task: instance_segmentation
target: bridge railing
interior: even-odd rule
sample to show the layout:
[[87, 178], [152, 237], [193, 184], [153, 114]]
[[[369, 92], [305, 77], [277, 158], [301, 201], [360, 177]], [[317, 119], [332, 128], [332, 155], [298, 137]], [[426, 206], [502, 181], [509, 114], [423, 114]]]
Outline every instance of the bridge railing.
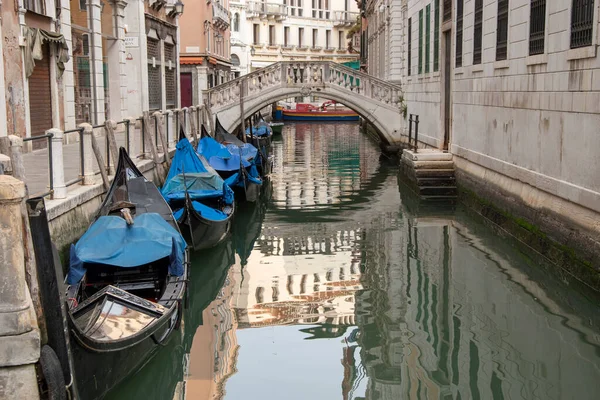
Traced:
[[329, 87], [348, 92], [381, 104], [393, 107], [399, 106], [402, 96], [401, 87], [371, 76], [363, 72], [352, 69], [337, 63], [326, 61], [286, 61], [275, 63], [229, 82], [214, 87], [205, 91], [210, 107], [220, 108], [240, 102], [242, 92], [244, 97], [255, 96], [280, 88], [291, 88], [295, 87], [312, 89]]

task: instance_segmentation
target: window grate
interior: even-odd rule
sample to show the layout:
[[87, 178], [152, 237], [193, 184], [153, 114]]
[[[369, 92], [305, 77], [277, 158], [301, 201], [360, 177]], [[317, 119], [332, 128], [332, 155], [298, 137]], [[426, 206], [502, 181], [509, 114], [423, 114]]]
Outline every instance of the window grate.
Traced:
[[473, 53], [473, 65], [481, 64], [482, 60], [482, 32], [483, 10], [483, 0], [475, 0], [474, 25], [474, 35], [473, 44], [474, 48]]
[[435, 72], [439, 71], [439, 47], [440, 25], [440, 19], [439, 0], [435, 0], [434, 5], [434, 50], [433, 71]]
[[[449, 21], [451, 20], [452, 14], [452, 0], [444, 0], [443, 7], [443, 20], [444, 22]], [[436, 2], [438, 8], [439, 10], [439, 2], [440, 1]]]
[[165, 73], [166, 93], [166, 104], [167, 108], [175, 108], [176, 104], [177, 96], [177, 91], [176, 72], [175, 68], [170, 69], [166, 68]]
[[148, 66], [148, 83], [149, 105], [150, 110], [158, 110], [162, 108], [162, 86], [160, 68], [159, 66], [153, 67], [150, 63]]
[[412, 18], [409, 18], [408, 21], [408, 76], [412, 75], [411, 74], [412, 60]]
[[545, 33], [546, 11], [546, 0], [531, 0], [530, 25], [529, 50], [529, 55], [543, 54], [545, 50]]
[[165, 43], [164, 45], [165, 61], [168, 62], [169, 60], [172, 61], [173, 65], [175, 64], [175, 52], [174, 50], [175, 46], [168, 43]]
[[430, 4], [426, 6], [425, 21], [425, 73], [430, 73], [430, 58], [431, 26], [431, 6]]
[[152, 57], [153, 57], [157, 60], [155, 61], [160, 61], [160, 50], [159, 41], [154, 39], [148, 38], [147, 43], [147, 52], [148, 62], [151, 62]]
[[573, 0], [572, 9], [571, 29], [570, 48], [578, 48], [592, 45], [593, 25], [594, 0]]
[[457, 7], [456, 8], [457, 17], [456, 24], [456, 48], [455, 63], [457, 68], [462, 67], [463, 63], [463, 0], [456, 0]]
[[499, 0], [498, 3], [497, 28], [496, 61], [506, 60], [507, 58], [508, 25], [509, 3], [509, 0]]

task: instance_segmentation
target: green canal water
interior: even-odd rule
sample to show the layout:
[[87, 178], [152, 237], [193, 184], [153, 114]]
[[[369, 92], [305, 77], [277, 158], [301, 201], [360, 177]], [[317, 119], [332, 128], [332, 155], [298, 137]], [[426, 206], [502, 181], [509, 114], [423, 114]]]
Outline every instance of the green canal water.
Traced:
[[421, 205], [398, 176], [398, 169], [355, 124], [287, 124], [281, 137], [274, 139], [274, 170], [260, 204], [244, 205], [237, 216], [232, 237], [217, 248], [193, 255], [190, 299], [181, 330], [143, 368], [114, 390], [107, 398], [128, 400], [215, 399], [588, 399], [600, 399], [600, 317], [598, 299], [545, 263], [541, 255], [529, 252], [463, 208]]

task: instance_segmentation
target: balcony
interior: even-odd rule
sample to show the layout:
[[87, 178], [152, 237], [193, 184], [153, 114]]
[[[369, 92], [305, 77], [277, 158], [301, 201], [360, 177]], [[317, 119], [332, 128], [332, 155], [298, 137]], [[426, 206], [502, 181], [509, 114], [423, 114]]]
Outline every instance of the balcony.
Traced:
[[246, 15], [248, 19], [252, 19], [256, 18], [263, 19], [273, 19], [277, 21], [280, 21], [287, 18], [288, 12], [288, 6], [283, 4], [250, 1], [247, 4]]
[[334, 47], [325, 47], [323, 50], [325, 52], [332, 53], [337, 49]]
[[218, 28], [226, 30], [230, 25], [230, 15], [228, 10], [224, 6], [217, 2], [213, 2], [212, 6], [213, 18], [213, 24]]
[[321, 46], [312, 46], [310, 49], [311, 51], [315, 52], [319, 52], [323, 49], [322, 48]]
[[333, 11], [333, 18], [334, 26], [339, 27], [349, 27], [357, 23], [359, 17], [359, 13], [355, 12], [345, 11]]

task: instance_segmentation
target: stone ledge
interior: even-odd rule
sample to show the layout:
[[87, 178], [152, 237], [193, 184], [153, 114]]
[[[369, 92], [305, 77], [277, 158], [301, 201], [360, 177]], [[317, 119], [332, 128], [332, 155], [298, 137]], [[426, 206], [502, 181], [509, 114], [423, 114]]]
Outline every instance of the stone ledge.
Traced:
[[34, 400], [39, 399], [38, 385], [35, 368], [32, 364], [24, 366], [5, 368], [0, 368], [0, 399], [7, 400]]
[[39, 360], [40, 354], [40, 337], [38, 329], [35, 329], [20, 335], [0, 336], [0, 366], [15, 366], [33, 364]]
[[[460, 158], [467, 160], [480, 166], [513, 179], [530, 185], [555, 196], [586, 208], [596, 213], [600, 213], [600, 193], [595, 192], [585, 188], [515, 165], [506, 162], [462, 147], [455, 144], [452, 144], [451, 148], [456, 160]], [[597, 221], [589, 221], [592, 225], [597, 224]], [[595, 228], [600, 230], [600, 225]]]

